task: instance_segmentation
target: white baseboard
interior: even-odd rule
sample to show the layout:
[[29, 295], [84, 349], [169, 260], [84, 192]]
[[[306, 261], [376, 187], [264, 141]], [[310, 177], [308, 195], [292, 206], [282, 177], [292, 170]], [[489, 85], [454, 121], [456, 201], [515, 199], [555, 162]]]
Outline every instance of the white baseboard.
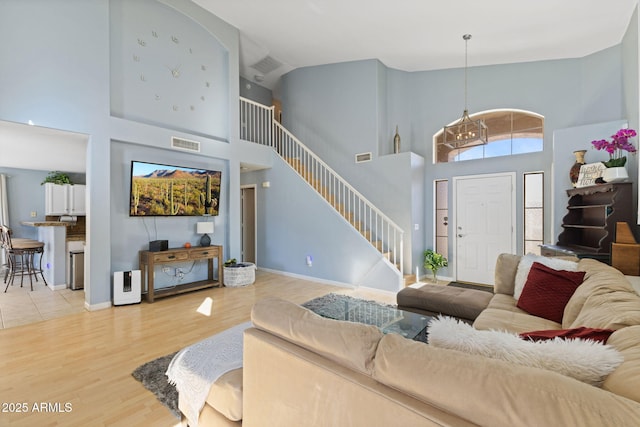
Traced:
[[85, 301], [85, 309], [88, 311], [95, 311], [105, 309], [112, 307], [112, 306], [111, 302], [107, 302], [96, 304], [89, 304], [89, 303]]
[[67, 288], [68, 287], [66, 284], [52, 285], [48, 284], [47, 287], [54, 291], [63, 290]]
[[318, 283], [334, 286], [345, 288], [355, 289], [356, 286], [340, 282], [334, 281], [308, 276], [277, 270], [270, 269], [261, 267], [257, 267], [258, 270], [260, 270], [280, 275]]

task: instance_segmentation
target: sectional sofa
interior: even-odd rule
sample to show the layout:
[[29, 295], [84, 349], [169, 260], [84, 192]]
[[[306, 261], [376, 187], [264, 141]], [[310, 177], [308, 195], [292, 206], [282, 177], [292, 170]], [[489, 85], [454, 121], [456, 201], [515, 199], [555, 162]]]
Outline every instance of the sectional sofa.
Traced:
[[518, 301], [513, 295], [521, 256], [502, 254], [497, 261], [494, 296], [475, 321], [472, 328], [479, 333], [495, 330], [517, 333], [535, 330], [553, 331], [581, 326], [613, 330], [606, 344], [621, 356], [621, 362], [597, 387], [551, 370], [528, 366], [409, 340], [394, 334], [383, 335], [376, 327], [322, 318], [300, 306], [280, 299], [264, 299], [255, 304], [252, 313], [253, 326], [244, 332], [244, 367], [224, 376], [215, 384], [200, 414], [199, 425], [290, 426], [493, 426], [637, 426], [640, 422], [640, 298], [620, 272], [595, 260], [583, 259], [576, 264], [576, 270], [584, 272], [584, 279], [567, 302], [560, 323], [535, 316], [518, 307]]

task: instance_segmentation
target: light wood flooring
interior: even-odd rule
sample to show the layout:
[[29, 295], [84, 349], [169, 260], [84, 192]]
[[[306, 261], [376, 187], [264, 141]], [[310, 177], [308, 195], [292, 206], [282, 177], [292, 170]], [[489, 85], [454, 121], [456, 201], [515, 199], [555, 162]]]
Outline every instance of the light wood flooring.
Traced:
[[[163, 355], [173, 352], [232, 326], [249, 320], [251, 307], [258, 299], [273, 296], [299, 303], [332, 292], [341, 293], [395, 304], [395, 294], [342, 288], [293, 278], [258, 270], [255, 285], [238, 288], [215, 288], [157, 300], [152, 304], [145, 303], [118, 307], [92, 312], [87, 311], [0, 330], [0, 426], [175, 426], [180, 423], [156, 398], [131, 376], [131, 372], [139, 365]], [[207, 298], [212, 299], [211, 312], [202, 314]]]

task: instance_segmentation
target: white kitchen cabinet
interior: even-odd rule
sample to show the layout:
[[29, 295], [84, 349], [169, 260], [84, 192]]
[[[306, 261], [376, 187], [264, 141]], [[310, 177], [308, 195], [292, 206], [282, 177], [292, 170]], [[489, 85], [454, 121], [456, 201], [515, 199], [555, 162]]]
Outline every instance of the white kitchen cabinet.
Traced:
[[62, 185], [50, 183], [45, 183], [45, 215], [86, 215], [86, 186], [79, 184], [72, 185], [66, 184]]

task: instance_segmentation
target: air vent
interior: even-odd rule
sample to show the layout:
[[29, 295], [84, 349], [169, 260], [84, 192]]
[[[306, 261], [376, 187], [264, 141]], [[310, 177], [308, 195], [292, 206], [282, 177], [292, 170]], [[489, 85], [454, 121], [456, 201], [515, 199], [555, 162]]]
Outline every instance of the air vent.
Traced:
[[358, 163], [367, 162], [372, 160], [372, 153], [370, 152], [366, 152], [368, 153], [360, 153], [355, 155], [355, 162]]
[[266, 56], [255, 64], [251, 65], [251, 67], [265, 75], [273, 71], [282, 66], [282, 63], [270, 56]]
[[171, 148], [194, 152], [200, 152], [200, 142], [188, 140], [176, 137], [171, 137]]

